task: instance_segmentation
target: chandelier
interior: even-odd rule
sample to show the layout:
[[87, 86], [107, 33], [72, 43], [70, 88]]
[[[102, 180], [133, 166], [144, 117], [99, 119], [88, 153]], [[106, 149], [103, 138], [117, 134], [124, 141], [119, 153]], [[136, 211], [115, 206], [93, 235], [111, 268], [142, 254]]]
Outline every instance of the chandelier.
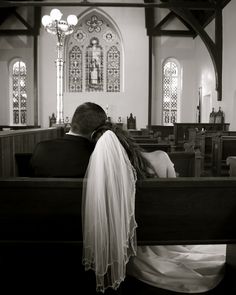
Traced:
[[69, 35], [73, 32], [76, 25], [78, 21], [77, 16], [73, 15], [69, 15], [67, 18], [67, 21], [61, 19], [63, 15], [59, 9], [52, 9], [49, 15], [44, 15], [42, 18], [42, 23], [46, 31], [52, 35], [56, 35], [57, 39], [57, 56], [56, 60], [57, 78], [57, 110], [56, 123], [57, 125], [64, 124], [64, 111], [63, 90], [64, 68], [64, 44], [65, 36]]

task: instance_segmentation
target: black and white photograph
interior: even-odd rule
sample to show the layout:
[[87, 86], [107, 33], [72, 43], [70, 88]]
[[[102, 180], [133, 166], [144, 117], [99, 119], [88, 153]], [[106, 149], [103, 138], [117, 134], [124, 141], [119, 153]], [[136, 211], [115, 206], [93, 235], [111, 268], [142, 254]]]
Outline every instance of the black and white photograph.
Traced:
[[228, 0], [0, 0], [0, 289], [1, 294], [34, 294], [155, 295], [236, 295], [236, 38], [236, 1]]

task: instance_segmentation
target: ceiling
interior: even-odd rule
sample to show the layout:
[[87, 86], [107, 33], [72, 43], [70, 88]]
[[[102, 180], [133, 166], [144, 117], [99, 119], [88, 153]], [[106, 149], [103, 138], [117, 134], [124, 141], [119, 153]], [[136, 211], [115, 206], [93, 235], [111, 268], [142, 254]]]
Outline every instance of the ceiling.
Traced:
[[[215, 16], [215, 9], [209, 9], [212, 5], [216, 5], [217, 8], [223, 9], [231, 0], [144, 0], [143, 7], [150, 5], [157, 4], [165, 8], [169, 8], [170, 12], [166, 19], [158, 24], [154, 24], [154, 9], [146, 8], [146, 26], [148, 31], [148, 35], [153, 35], [153, 36], [166, 34], [170, 35], [177, 35], [177, 33], [161, 30], [161, 27], [171, 20], [177, 18], [185, 25], [187, 29], [186, 31], [178, 32], [178, 35], [196, 37], [197, 34], [188, 22], [182, 17], [175, 13], [176, 9], [182, 8], [191, 12], [192, 16], [196, 18], [201, 27], [205, 27]], [[25, 25], [26, 30], [15, 30], [15, 34], [19, 34], [34, 35], [39, 33], [41, 14], [41, 6], [45, 5], [49, 1], [37, 0], [30, 1], [24, 0], [17, 0], [13, 1], [9, 0], [0, 1], [0, 26], [10, 17], [13, 15]], [[35, 20], [34, 24], [27, 25], [27, 21], [22, 18], [17, 12], [18, 8], [23, 6], [28, 7], [33, 6], [37, 12], [34, 14]], [[123, 1], [117, 4], [110, 0], [103, 0], [104, 4], [108, 3], [116, 5], [125, 6], [131, 3], [133, 5], [140, 4], [140, 1], [131, 0]], [[67, 5], [70, 6], [81, 6], [96, 2], [96, 0], [92, 1], [81, 0], [80, 2], [74, 2], [74, 5]], [[0, 28], [0, 35], [14, 34], [14, 32], [10, 33], [8, 29], [3, 32]], [[63, 2], [54, 0], [55, 6], [60, 6]], [[71, 3], [74, 1], [67, 1], [65, 0], [64, 3]]]

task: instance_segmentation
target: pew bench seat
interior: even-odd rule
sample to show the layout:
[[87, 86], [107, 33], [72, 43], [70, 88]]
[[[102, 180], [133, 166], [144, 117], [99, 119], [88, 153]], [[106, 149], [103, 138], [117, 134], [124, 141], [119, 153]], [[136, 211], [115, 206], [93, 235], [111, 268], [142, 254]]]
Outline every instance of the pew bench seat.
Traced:
[[[17, 178], [0, 178], [0, 266], [3, 271], [2, 278], [13, 278], [37, 277], [37, 283], [50, 279], [54, 282], [60, 280], [76, 281], [76, 286], [80, 287], [85, 283], [87, 288], [91, 285], [94, 291], [94, 281], [84, 273], [81, 261], [82, 252], [81, 207], [83, 180], [79, 179], [15, 177]], [[221, 293], [225, 294], [236, 294], [235, 280], [236, 270], [236, 177], [209, 177], [203, 178], [191, 177], [181, 178], [167, 179], [149, 179], [137, 182], [136, 201], [137, 240], [139, 245], [167, 245], [190, 244], [227, 244], [226, 289], [233, 293]], [[117, 293], [125, 294], [125, 286]], [[47, 272], [47, 276], [42, 274]]]

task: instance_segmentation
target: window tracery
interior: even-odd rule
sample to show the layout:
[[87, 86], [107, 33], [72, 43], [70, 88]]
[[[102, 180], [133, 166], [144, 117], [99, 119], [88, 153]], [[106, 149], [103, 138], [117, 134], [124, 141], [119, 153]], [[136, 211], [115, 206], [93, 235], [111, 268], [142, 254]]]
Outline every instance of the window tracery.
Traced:
[[163, 125], [171, 125], [176, 122], [177, 122], [178, 112], [179, 89], [180, 83], [180, 76], [178, 63], [175, 60], [171, 59], [167, 59], [163, 65], [163, 104], [162, 109], [163, 121]]
[[118, 31], [110, 18], [96, 9], [92, 9], [79, 18], [74, 34], [70, 36], [67, 45], [67, 58], [68, 62], [67, 73], [68, 92], [80, 92], [84, 91], [89, 92], [100, 92], [104, 91], [109, 92], [121, 92], [121, 70], [123, 54], [122, 53], [122, 46], [120, 36]]
[[16, 125], [20, 124], [21, 125], [26, 125], [27, 119], [27, 92], [26, 85], [27, 71], [25, 62], [22, 61], [22, 60], [18, 60], [11, 64], [11, 74], [10, 79], [12, 80], [10, 92], [11, 92], [11, 98], [12, 124]]

